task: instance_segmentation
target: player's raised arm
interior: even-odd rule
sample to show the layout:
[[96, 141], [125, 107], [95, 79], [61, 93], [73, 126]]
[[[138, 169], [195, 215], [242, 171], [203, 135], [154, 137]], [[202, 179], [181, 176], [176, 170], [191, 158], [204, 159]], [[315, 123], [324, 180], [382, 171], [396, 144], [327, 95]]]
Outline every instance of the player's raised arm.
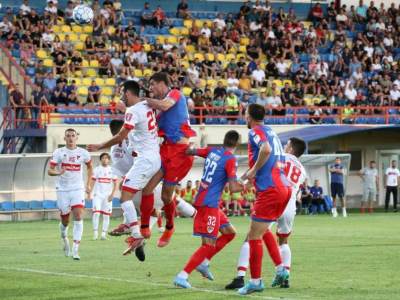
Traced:
[[211, 147], [208, 147], [204, 148], [189, 148], [186, 150], [186, 154], [189, 155], [193, 156], [197, 156], [201, 157], [206, 158], [209, 153], [211, 149]]
[[124, 123], [124, 127], [122, 127], [120, 131], [114, 136], [105, 142], [98, 144], [91, 144], [87, 146], [87, 150], [91, 152], [93, 152], [108, 148], [112, 146], [120, 143], [127, 138], [128, 134], [131, 129], [128, 129]]
[[170, 109], [176, 102], [174, 99], [168, 97], [162, 100], [150, 98], [143, 98], [151, 108], [161, 111], [166, 111]]

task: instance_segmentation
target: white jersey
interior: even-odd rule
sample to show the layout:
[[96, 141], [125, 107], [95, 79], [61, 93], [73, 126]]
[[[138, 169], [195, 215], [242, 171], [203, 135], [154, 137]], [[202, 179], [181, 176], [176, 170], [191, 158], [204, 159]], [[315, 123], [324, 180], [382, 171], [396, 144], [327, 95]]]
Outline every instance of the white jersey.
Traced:
[[134, 156], [149, 157], [159, 157], [159, 143], [157, 131], [156, 119], [154, 111], [149, 107], [145, 101], [142, 101], [130, 107], [126, 110], [125, 117], [124, 128], [131, 130], [128, 136], [129, 140], [129, 150]]
[[92, 180], [96, 180], [95, 181], [93, 192], [94, 197], [95, 196], [99, 196], [108, 197], [112, 193], [114, 185], [117, 180], [117, 175], [113, 174], [112, 170], [110, 166], [103, 167], [101, 164], [94, 169], [92, 177]]
[[300, 187], [304, 182], [306, 180], [307, 176], [305, 169], [299, 160], [294, 155], [285, 153], [285, 160], [286, 164], [285, 169], [285, 174], [287, 178], [291, 185], [292, 190], [292, 194], [288, 204], [286, 210], [296, 211], [296, 204], [297, 194], [299, 193]]
[[128, 147], [128, 143], [125, 139], [121, 144], [115, 145], [112, 146], [110, 150], [111, 161], [112, 161], [111, 167], [113, 174], [114, 174], [119, 177], [125, 176], [128, 171], [132, 167], [134, 159], [133, 158], [132, 153], [129, 152]]
[[84, 189], [83, 169], [82, 165], [90, 163], [91, 159], [90, 155], [88, 151], [82, 148], [78, 147], [72, 150], [66, 147], [62, 147], [55, 150], [52, 157], [50, 161], [50, 166], [58, 166], [62, 169], [65, 169], [65, 171], [61, 176], [57, 176], [56, 183], [56, 187], [57, 191], [69, 191], [81, 189]]

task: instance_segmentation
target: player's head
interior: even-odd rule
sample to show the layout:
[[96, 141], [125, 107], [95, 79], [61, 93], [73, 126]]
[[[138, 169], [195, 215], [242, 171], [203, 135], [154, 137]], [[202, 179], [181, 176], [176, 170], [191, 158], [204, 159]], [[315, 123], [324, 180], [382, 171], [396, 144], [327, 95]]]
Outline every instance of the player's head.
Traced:
[[195, 187], [198, 189], [200, 186], [200, 180], [196, 180], [195, 183]]
[[125, 121], [117, 119], [112, 119], [109, 125], [109, 127], [111, 132], [114, 137], [121, 129]]
[[102, 166], [106, 166], [110, 164], [109, 163], [111, 159], [110, 155], [107, 153], [103, 153], [100, 155], [100, 159]]
[[181, 183], [178, 183], [175, 187], [175, 193], [179, 193], [181, 190]]
[[263, 122], [265, 115], [265, 108], [262, 106], [258, 104], [250, 104], [247, 108], [246, 113], [246, 117], [247, 125], [249, 129], [253, 127], [256, 124]]
[[192, 181], [190, 180], [188, 180], [186, 186], [187, 188], [191, 188], [192, 186]]
[[240, 136], [238, 132], [235, 130], [229, 130], [225, 135], [223, 145], [226, 148], [236, 148], [238, 145], [240, 140]]
[[154, 74], [153, 74], [150, 79], [150, 90], [153, 94], [155, 98], [161, 99], [165, 97], [170, 85], [168, 74], [164, 72], [159, 72]]
[[319, 181], [317, 178], [315, 181], [314, 179], [314, 184], [315, 186], [319, 186]]
[[335, 164], [340, 164], [341, 162], [341, 158], [340, 157], [336, 157], [335, 160]]
[[79, 135], [76, 130], [72, 128], [69, 128], [65, 130], [64, 140], [66, 143], [67, 148], [75, 148], [77, 144], [78, 137]]
[[293, 155], [297, 157], [299, 157], [303, 154], [304, 154], [306, 147], [306, 143], [302, 139], [294, 137], [291, 137], [286, 144], [284, 149], [285, 153], [288, 153]]
[[370, 160], [370, 168], [372, 169], [376, 167], [376, 163], [373, 159], [371, 162]]
[[139, 85], [136, 81], [132, 80], [128, 80], [123, 83], [121, 89], [122, 101], [125, 102], [128, 107], [133, 105], [140, 101], [139, 99], [140, 87]]
[[392, 160], [392, 168], [396, 168], [396, 162], [397, 164], [396, 160]]

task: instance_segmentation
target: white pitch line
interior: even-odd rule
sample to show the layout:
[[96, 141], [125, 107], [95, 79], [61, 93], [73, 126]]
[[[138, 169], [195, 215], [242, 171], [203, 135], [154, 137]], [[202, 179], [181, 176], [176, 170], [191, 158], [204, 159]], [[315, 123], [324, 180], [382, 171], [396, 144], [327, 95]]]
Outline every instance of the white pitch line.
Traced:
[[[163, 283], [133, 280], [124, 279], [111, 277], [103, 277], [99, 276], [82, 274], [58, 272], [26, 268], [20, 268], [0, 267], [1, 270], [22, 272], [39, 274], [57, 276], [77, 278], [86, 278], [99, 280], [112, 281], [122, 282], [156, 286], [158, 287], [173, 288], [172, 284], [167, 284]], [[188, 291], [195, 291], [199, 292], [216, 294], [233, 297], [247, 297], [260, 299], [277, 300], [290, 300], [289, 298], [281, 297], [273, 297], [257, 295], [251, 294], [252, 295], [242, 296], [237, 294], [214, 290], [193, 287]]]

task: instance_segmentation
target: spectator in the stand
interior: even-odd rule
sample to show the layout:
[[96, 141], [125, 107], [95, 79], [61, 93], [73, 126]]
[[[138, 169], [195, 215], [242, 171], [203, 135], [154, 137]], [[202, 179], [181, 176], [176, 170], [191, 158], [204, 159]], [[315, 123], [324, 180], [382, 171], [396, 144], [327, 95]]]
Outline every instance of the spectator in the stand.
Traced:
[[258, 97], [256, 98], [255, 103], [261, 105], [265, 108], [268, 108], [269, 102], [269, 100], [266, 94], [266, 92], [265, 90], [261, 90], [261, 91]]
[[331, 191], [333, 203], [332, 213], [333, 217], [337, 217], [336, 201], [336, 197], [338, 196], [341, 202], [342, 210], [343, 217], [347, 217], [346, 204], [345, 198], [344, 183], [344, 176], [345, 170], [340, 157], [336, 157], [335, 162], [333, 165], [329, 166], [329, 171], [331, 175]]
[[23, 15], [29, 15], [30, 11], [31, 13], [31, 8], [29, 4], [29, 0], [23, 0], [23, 2], [19, 8], [23, 13]]
[[235, 124], [239, 114], [240, 103], [238, 97], [234, 92], [233, 90], [228, 90], [228, 94], [225, 99], [225, 110], [228, 117], [228, 122], [231, 124]]
[[70, 60], [70, 71], [72, 74], [76, 72], [77, 71], [81, 71], [83, 60], [79, 51], [74, 51], [74, 52]]
[[68, 105], [69, 104], [68, 101], [67, 91], [65, 83], [61, 81], [59, 81], [56, 86], [56, 87], [52, 93], [51, 96], [51, 102], [56, 106], [58, 106], [60, 104]]
[[321, 7], [320, 3], [316, 3], [314, 7], [311, 9], [311, 13], [310, 18], [311, 20], [314, 24], [320, 22], [324, 18], [323, 13], [322, 7]]
[[305, 214], [309, 214], [309, 208], [312, 203], [312, 197], [310, 191], [310, 186], [308, 186], [308, 181], [306, 178], [304, 182], [301, 186], [301, 200], [302, 208]]
[[297, 82], [295, 86], [295, 88], [293, 92], [291, 102], [288, 103], [292, 106], [300, 106], [304, 105], [304, 89], [301, 83], [299, 82]]
[[[15, 84], [14, 88], [11, 91], [9, 96], [9, 100], [12, 108], [13, 108], [15, 113], [16, 119], [24, 119], [26, 108], [25, 109], [26, 104], [26, 100], [25, 102], [22, 92], [20, 90], [19, 84]], [[19, 124], [18, 120], [17, 122], [17, 126]]]
[[72, 80], [71, 84], [67, 86], [66, 85], [66, 90], [68, 101], [68, 103], [70, 103], [78, 105], [79, 103], [77, 89], [76, 81], [74, 80]]
[[14, 35], [16, 31], [15, 27], [12, 23], [8, 18], [7, 16], [4, 16], [1, 22], [0, 23], [0, 30], [1, 38], [4, 39], [4, 38], [9, 39]]
[[292, 101], [293, 97], [293, 92], [289, 85], [289, 83], [285, 83], [284, 87], [281, 91], [281, 97], [282, 103], [285, 107], [287, 104], [292, 106], [295, 103]]
[[322, 187], [320, 185], [319, 180], [315, 180], [313, 185], [310, 189], [310, 193], [312, 198], [313, 214], [323, 212], [328, 212], [328, 209], [324, 200]]
[[368, 212], [371, 213], [373, 212], [373, 204], [376, 200], [377, 195], [379, 191], [379, 177], [378, 172], [375, 161], [370, 161], [369, 166], [359, 171], [359, 175], [362, 179], [363, 183], [363, 198], [361, 202], [361, 213], [364, 213], [366, 208], [368, 207]]
[[156, 24], [156, 19], [152, 12], [150, 8], [150, 5], [147, 1], [146, 3], [145, 1], [143, 10], [141, 12], [141, 25], [144, 26], [148, 25], [153, 26], [157, 25]]
[[40, 85], [34, 85], [34, 87], [31, 96], [31, 100], [29, 104], [29, 106], [31, 106], [32, 125], [32, 127], [36, 128], [38, 124], [37, 121], [38, 120], [43, 107], [48, 106], [49, 104], [47, 96], [47, 94]]
[[397, 84], [393, 84], [392, 89], [390, 91], [390, 96], [389, 105], [394, 106], [398, 106], [399, 104], [400, 95], [400, 91], [398, 86]]
[[222, 81], [218, 81], [217, 86], [214, 90], [214, 98], [220, 98], [224, 99], [227, 93], [226, 88], [224, 86]]
[[385, 179], [384, 179], [386, 191], [385, 200], [385, 212], [388, 212], [391, 195], [392, 195], [393, 203], [393, 212], [397, 212], [398, 190], [400, 176], [400, 172], [396, 165], [397, 165], [396, 159], [391, 161], [391, 166], [386, 169], [385, 172]]
[[58, 54], [54, 62], [53, 72], [55, 76], [61, 74], [69, 72], [67, 62], [62, 54]]
[[88, 88], [88, 93], [87, 102], [90, 103], [98, 103], [100, 98], [101, 92], [101, 90], [99, 86], [97, 85], [95, 80], [92, 80], [91, 84]]
[[214, 20], [213, 19], [213, 24], [217, 30], [223, 31], [226, 27], [226, 24], [224, 19], [223, 18], [223, 14], [221, 13], [220, 12]]
[[191, 18], [191, 13], [190, 15], [189, 7], [186, 0], [181, 0], [177, 7], [177, 15], [176, 13], [177, 18], [180, 18], [187, 19]]
[[55, 78], [54, 77], [53, 72], [48, 72], [46, 77], [43, 81], [43, 86], [52, 93], [55, 88], [57, 83]]
[[111, 58], [110, 62], [112, 75], [116, 76], [120, 73], [123, 63], [122, 59], [119, 57], [119, 53], [117, 52], [115, 52], [113, 58]]
[[155, 21], [156, 27], [161, 28], [164, 26], [167, 20], [166, 21], [166, 16], [164, 12], [161, 7], [162, 6], [157, 6], [156, 10], [154, 11], [153, 16]]
[[252, 81], [252, 85], [256, 88], [261, 87], [263, 84], [265, 80], [266, 76], [264, 70], [261, 69], [259, 64], [258, 66], [257, 64], [257, 68], [253, 71], [251, 75]]

